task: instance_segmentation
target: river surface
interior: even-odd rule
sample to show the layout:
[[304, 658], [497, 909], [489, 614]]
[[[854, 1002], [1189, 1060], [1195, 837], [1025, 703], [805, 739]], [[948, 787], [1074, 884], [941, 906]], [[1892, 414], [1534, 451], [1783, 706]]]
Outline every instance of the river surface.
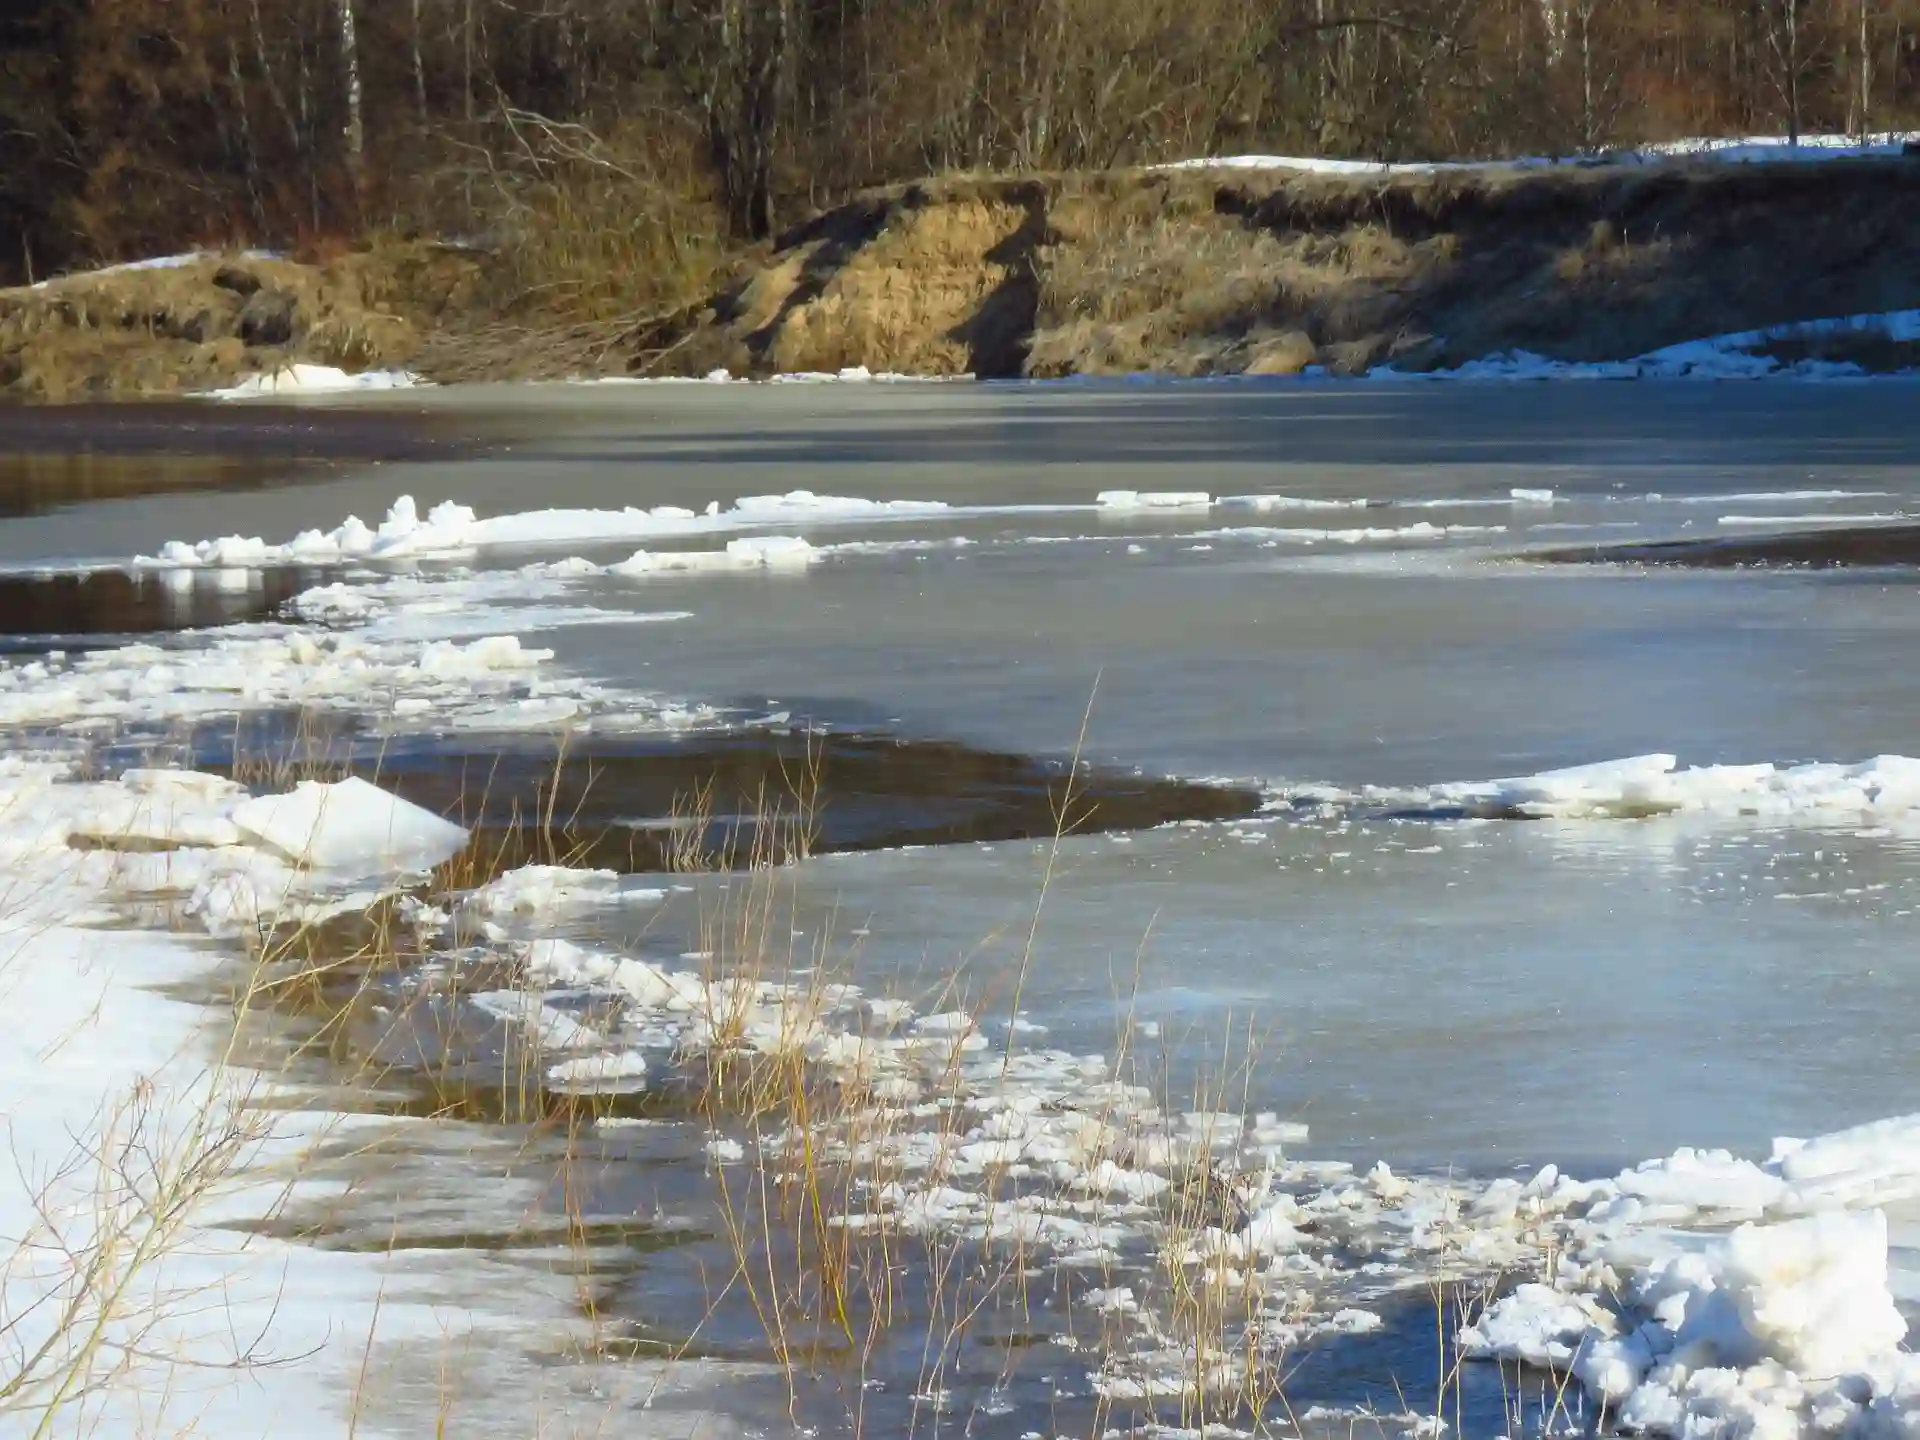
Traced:
[[[1904, 817], [1753, 815], [1736, 803], [1682, 815], [1486, 819], [1403, 798], [1424, 788], [1667, 751], [1686, 765], [1841, 762], [1920, 753], [1920, 588], [1902, 567], [1685, 569], [1532, 563], [1529, 552], [1627, 542], [1721, 538], [1920, 515], [1920, 405], [1907, 385], [1328, 386], [695, 386], [455, 392], [406, 398], [445, 430], [482, 415], [495, 442], [485, 452], [333, 467], [304, 484], [183, 491], [47, 509], [0, 523], [0, 563], [15, 572], [152, 553], [164, 540], [293, 533], [381, 515], [398, 496], [465, 502], [484, 516], [557, 507], [688, 506], [784, 492], [948, 503], [949, 513], [772, 525], [825, 551], [793, 572], [579, 574], [563, 597], [515, 598], [513, 575], [536, 560], [622, 561], [634, 543], [493, 548], [464, 563], [500, 578], [462, 634], [514, 628], [572, 673], [735, 717], [969, 747], [1240, 786], [1272, 800], [1266, 814], [1132, 831], [823, 854], [799, 867], [795, 930], [846, 949], [867, 984], [925, 995], [958, 970], [974, 995], [1007, 996], [1071, 1050], [1110, 1050], [1123, 1023], [1149, 1038], [1183, 1082], [1230, 1071], [1246, 1105], [1308, 1123], [1316, 1156], [1488, 1175], [1547, 1162], [1594, 1175], [1689, 1144], [1764, 1156], [1771, 1141], [1920, 1109], [1920, 828]], [[646, 920], [663, 954], [692, 948], [704, 881]], [[1116, 490], [1289, 498], [1182, 508], [1096, 506]], [[308, 578], [392, 586], [392, 572], [360, 565]], [[420, 593], [473, 578], [430, 563], [411, 573]], [[261, 613], [297, 587], [278, 574], [252, 587]], [[196, 624], [236, 616], [173, 600]]]

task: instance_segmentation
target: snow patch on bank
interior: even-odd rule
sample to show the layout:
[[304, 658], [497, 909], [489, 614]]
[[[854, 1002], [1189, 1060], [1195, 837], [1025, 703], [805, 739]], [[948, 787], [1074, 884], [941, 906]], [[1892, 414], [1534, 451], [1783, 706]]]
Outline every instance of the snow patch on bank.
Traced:
[[1790, 363], [1760, 352], [1768, 347], [1851, 337], [1905, 344], [1920, 342], [1920, 309], [1790, 323], [1675, 344], [1630, 360], [1597, 362], [1563, 361], [1520, 350], [1498, 353], [1441, 372], [1402, 372], [1390, 366], [1369, 371], [1369, 378], [1388, 380], [1594, 380], [1661, 379], [1733, 380], [1776, 378], [1839, 380], [1864, 378], [1870, 373], [1855, 363], [1808, 359]]
[[200, 250], [119, 263], [86, 271], [72, 272], [34, 283], [29, 289], [41, 291], [75, 282], [85, 282], [115, 275], [182, 268], [201, 261], [234, 258], [247, 261], [277, 260], [284, 257], [279, 252], [264, 250], [246, 250], [231, 258], [222, 252]]
[[234, 385], [206, 392], [207, 398], [230, 401], [254, 399], [383, 392], [416, 388], [428, 384], [410, 372], [394, 370], [348, 372], [332, 366], [304, 363], [294, 363], [281, 368], [252, 375]]
[[1801, 163], [1902, 155], [1907, 144], [1920, 139], [1920, 132], [1884, 132], [1864, 137], [1834, 134], [1803, 135], [1795, 142], [1786, 137], [1695, 137], [1579, 156], [1533, 156], [1499, 160], [1400, 162], [1257, 154], [1192, 159], [1150, 167], [1155, 170], [1284, 170], [1336, 176], [1396, 176], [1484, 170], [1646, 165], [1698, 159], [1726, 164]]

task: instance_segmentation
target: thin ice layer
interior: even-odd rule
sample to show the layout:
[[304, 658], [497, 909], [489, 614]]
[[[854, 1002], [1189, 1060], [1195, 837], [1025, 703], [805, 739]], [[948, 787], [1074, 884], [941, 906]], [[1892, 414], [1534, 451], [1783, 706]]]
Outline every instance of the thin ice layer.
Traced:
[[1855, 764], [1820, 762], [1786, 766], [1767, 763], [1680, 768], [1676, 755], [1653, 754], [1485, 781], [1452, 782], [1420, 787], [1282, 787], [1272, 803], [1278, 808], [1385, 808], [1407, 813], [1502, 815], [1541, 818], [1617, 818], [1676, 813], [1790, 824], [1843, 824], [1869, 818], [1901, 818], [1920, 812], [1920, 759], [1890, 754]]

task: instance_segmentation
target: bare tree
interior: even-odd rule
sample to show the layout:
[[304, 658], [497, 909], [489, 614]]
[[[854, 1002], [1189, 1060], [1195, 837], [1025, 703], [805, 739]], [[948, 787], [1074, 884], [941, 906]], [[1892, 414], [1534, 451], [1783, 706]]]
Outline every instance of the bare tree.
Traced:
[[365, 129], [363, 107], [363, 86], [356, 24], [352, 0], [337, 0], [339, 46], [345, 97], [346, 118], [343, 135], [349, 171], [357, 198], [364, 190]]
[[694, 89], [704, 118], [709, 154], [731, 229], [742, 238], [761, 239], [773, 233], [775, 212], [775, 160], [783, 103], [791, 87], [798, 36], [796, 0], [678, 0], [675, 17], [692, 42]]
[[1764, 20], [1767, 46], [1771, 59], [1772, 80], [1787, 116], [1789, 145], [1797, 147], [1801, 131], [1801, 91], [1805, 61], [1802, 22], [1803, 0], [1764, 0]]

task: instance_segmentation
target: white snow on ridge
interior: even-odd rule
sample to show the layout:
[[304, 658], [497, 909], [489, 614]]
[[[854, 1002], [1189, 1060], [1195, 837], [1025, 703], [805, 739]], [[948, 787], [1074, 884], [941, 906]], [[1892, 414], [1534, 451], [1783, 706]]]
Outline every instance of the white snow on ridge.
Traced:
[[[76, 271], [37, 282], [29, 288], [38, 292], [70, 282], [89, 280], [120, 274], [181, 268], [203, 260], [224, 258], [224, 252], [200, 250], [119, 263], [86, 271]], [[263, 250], [246, 250], [237, 257], [243, 260], [273, 260], [282, 258], [279, 252]]]
[[1899, 156], [1908, 143], [1920, 138], [1920, 132], [1885, 132], [1865, 137], [1831, 134], [1802, 135], [1795, 144], [1786, 137], [1689, 138], [1590, 155], [1522, 157], [1504, 160], [1397, 162], [1257, 154], [1192, 159], [1148, 167], [1154, 170], [1283, 170], [1345, 176], [1396, 176], [1484, 170], [1659, 164], [1682, 160], [1705, 160], [1721, 163], [1819, 162], [1850, 158]]
[[1920, 342], [1920, 309], [1795, 322], [1675, 344], [1629, 360], [1602, 362], [1561, 361], [1519, 350], [1494, 354], [1442, 372], [1402, 372], [1388, 365], [1368, 372], [1369, 378], [1385, 380], [1566, 380], [1677, 379], [1720, 380], [1779, 378], [1838, 380], [1865, 378], [1869, 373], [1852, 363], [1809, 359], [1787, 364], [1772, 356], [1753, 353], [1766, 346], [1855, 334], [1902, 343]]
[[422, 871], [444, 862], [466, 845], [467, 831], [354, 776], [337, 783], [301, 782], [289, 793], [246, 800], [232, 810], [232, 822], [244, 833], [292, 861], [330, 870], [358, 868], [364, 873], [386, 870]]
[[1661, 814], [1684, 814], [1785, 825], [1849, 824], [1864, 818], [1897, 819], [1920, 816], [1920, 759], [1890, 754], [1852, 765], [1836, 763], [1717, 765], [1681, 769], [1675, 755], [1655, 754], [1493, 780], [1446, 783], [1419, 787], [1297, 787], [1280, 789], [1272, 803], [1277, 807], [1384, 807], [1412, 812], [1505, 814], [1558, 819], [1632, 818]]

